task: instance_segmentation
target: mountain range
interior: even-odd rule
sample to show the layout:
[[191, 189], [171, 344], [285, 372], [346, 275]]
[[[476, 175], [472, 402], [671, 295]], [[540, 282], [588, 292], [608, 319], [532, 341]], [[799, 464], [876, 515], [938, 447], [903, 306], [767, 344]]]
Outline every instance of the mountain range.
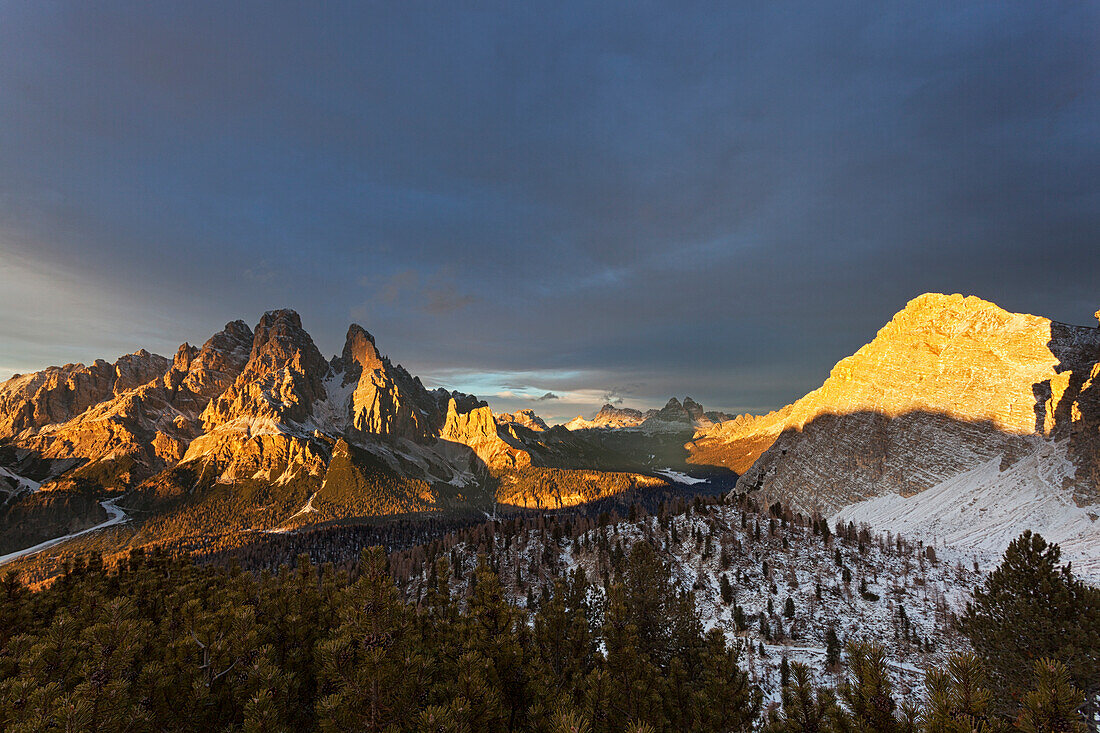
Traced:
[[171, 360], [142, 350], [111, 363], [71, 364], [11, 378], [0, 389], [0, 561], [102, 525], [112, 527], [108, 548], [172, 542], [185, 549], [220, 547], [253, 537], [396, 515], [564, 509], [631, 492], [719, 487], [808, 514], [917, 535], [928, 541], [992, 557], [1022, 529], [1032, 527], [1060, 543], [1085, 575], [1100, 575], [1100, 330], [1007, 311], [972, 296], [926, 294], [911, 301], [865, 346], [836, 365], [821, 387], [769, 415], [729, 417], [685, 397], [648, 412], [607, 404], [593, 417], [550, 427], [530, 409], [497, 416], [476, 396], [426, 386], [380, 352], [371, 334], [353, 323], [340, 354], [325, 360], [293, 310], [268, 311], [253, 328], [234, 320], [199, 347], [182, 344]]
[[592, 419], [586, 419], [581, 415], [563, 424], [569, 430], [637, 428], [646, 431], [655, 432], [679, 429], [686, 425], [695, 428], [704, 428], [730, 419], [729, 415], [716, 411], [704, 411], [702, 406], [690, 397], [685, 397], [682, 402], [673, 396], [662, 409], [651, 409], [644, 412], [636, 409], [616, 406], [609, 403], [603, 405]]
[[353, 323], [340, 354], [326, 360], [291, 309], [265, 312], [253, 331], [242, 321], [232, 321], [200, 347], [182, 344], [172, 360], [142, 350], [109, 363], [72, 364], [14, 377], [0, 385], [0, 487], [0, 553], [12, 553], [59, 536], [86, 530], [110, 519], [104, 500], [113, 496], [135, 520], [140, 542], [189, 537], [199, 544], [244, 532], [286, 532], [308, 525], [348, 519], [445, 510], [476, 513], [499, 504], [538, 509], [559, 509], [635, 488], [671, 485], [655, 469], [684, 463], [683, 444], [698, 423], [675, 399], [646, 428], [659, 430], [678, 453], [659, 466], [646, 436], [635, 439], [550, 427], [530, 410], [494, 416], [486, 403], [469, 394], [425, 387], [419, 379], [381, 353], [370, 333]]

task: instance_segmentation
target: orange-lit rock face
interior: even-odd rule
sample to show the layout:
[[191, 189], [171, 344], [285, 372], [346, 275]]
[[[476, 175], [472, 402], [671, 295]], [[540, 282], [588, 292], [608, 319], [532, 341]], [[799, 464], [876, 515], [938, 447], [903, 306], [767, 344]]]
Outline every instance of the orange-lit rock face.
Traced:
[[529, 453], [506, 442], [499, 434], [497, 424], [489, 407], [485, 406], [475, 408], [468, 412], [459, 412], [456, 400], [450, 399], [445, 424], [439, 437], [441, 441], [465, 445], [472, 449], [487, 469], [517, 469], [531, 465], [531, 457]]
[[353, 324], [349, 329], [341, 361], [344, 370], [343, 385], [355, 385], [350, 404], [350, 432], [353, 437], [373, 434], [422, 440], [432, 435], [437, 428], [439, 420], [433, 403], [420, 383], [399, 366], [394, 366], [378, 352], [373, 337], [358, 325]]
[[[829, 511], [853, 500], [893, 490], [912, 494], [994, 455], [1002, 455], [1010, 462], [1025, 448], [1027, 437], [1042, 434], [1059, 437], [1076, 415], [1083, 421], [1081, 405], [1092, 394], [1079, 375], [1094, 368], [1100, 337], [1096, 329], [1067, 326], [1040, 317], [1011, 313], [978, 298], [927, 294], [914, 299], [883, 328], [873, 341], [836, 365], [822, 387], [781, 410], [759, 417], [745, 416], [699, 432], [688, 446], [693, 462], [722, 464], [744, 474], [738, 486], [803, 496], [803, 508]], [[1081, 497], [1095, 490], [1083, 486]]]
[[276, 421], [284, 420], [303, 421], [310, 414], [312, 403], [325, 397], [322, 381], [329, 367], [308, 334], [303, 330], [298, 314], [284, 310], [265, 313], [257, 326], [248, 363], [233, 383], [203, 411], [204, 429], [208, 432], [228, 422], [246, 417]]
[[180, 460], [189, 442], [199, 433], [199, 412], [234, 379], [246, 362], [253, 334], [244, 323], [233, 322], [199, 349], [183, 344], [172, 362], [143, 350], [120, 358], [113, 366], [99, 360], [90, 367], [75, 365], [51, 369], [11, 380], [0, 387], [0, 427], [20, 428], [16, 445], [30, 449], [42, 458], [93, 463], [100, 461], [134, 463], [134, 469], [124, 468], [129, 481], [138, 480]]
[[90, 366], [71, 364], [60, 367], [51, 367], [39, 372], [15, 377], [0, 385], [0, 437], [14, 437], [26, 431], [67, 422], [91, 406], [159, 377], [168, 367], [168, 361], [164, 357], [143, 350], [120, 358], [113, 365], [99, 359]]

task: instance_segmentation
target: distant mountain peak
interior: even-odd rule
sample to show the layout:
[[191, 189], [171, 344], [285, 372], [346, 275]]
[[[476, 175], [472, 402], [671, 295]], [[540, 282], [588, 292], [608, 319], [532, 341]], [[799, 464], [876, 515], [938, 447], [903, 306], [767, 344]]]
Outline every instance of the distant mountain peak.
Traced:
[[539, 432], [550, 429], [543, 419], [536, 414], [533, 409], [527, 408], [518, 410], [512, 413], [504, 413], [497, 415], [495, 419], [499, 425], [515, 424]]

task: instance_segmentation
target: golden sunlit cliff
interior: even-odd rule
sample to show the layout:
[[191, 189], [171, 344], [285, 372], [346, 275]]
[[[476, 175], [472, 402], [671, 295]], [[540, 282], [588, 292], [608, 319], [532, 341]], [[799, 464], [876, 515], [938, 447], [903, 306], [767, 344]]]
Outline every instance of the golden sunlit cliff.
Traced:
[[687, 447], [693, 463], [727, 466], [742, 474], [737, 490], [761, 490], [769, 496], [781, 496], [804, 509], [829, 513], [853, 501], [890, 492], [911, 495], [999, 455], [1006, 467], [1030, 450], [1036, 438], [1064, 441], [1079, 469], [1066, 486], [1080, 503], [1095, 501], [1097, 484], [1096, 397], [1100, 329], [1063, 325], [1038, 316], [1013, 313], [973, 296], [926, 294], [912, 300], [866, 345], [838, 363], [822, 386], [792, 404], [765, 416], [744, 416], [698, 431]]

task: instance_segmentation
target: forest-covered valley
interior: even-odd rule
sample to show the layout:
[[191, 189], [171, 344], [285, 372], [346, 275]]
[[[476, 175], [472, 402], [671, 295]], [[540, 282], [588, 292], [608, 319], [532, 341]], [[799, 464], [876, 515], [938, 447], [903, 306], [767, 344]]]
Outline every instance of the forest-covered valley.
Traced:
[[763, 508], [741, 498], [676, 500], [651, 513], [637, 506], [625, 516], [527, 517], [467, 527], [407, 550], [365, 549], [353, 560], [317, 565], [304, 556], [294, 566], [248, 571], [230, 557], [199, 563], [162, 549], [139, 549], [113, 564], [93, 555], [69, 562], [55, 581], [34, 592], [8, 574], [0, 598], [0, 720], [6, 730], [674, 731], [860, 731], [1083, 730], [1100, 690], [1100, 591], [1076, 581], [1055, 548], [1029, 533], [1010, 545], [1001, 567], [986, 577], [928, 548], [852, 526], [833, 527], [778, 506]]

